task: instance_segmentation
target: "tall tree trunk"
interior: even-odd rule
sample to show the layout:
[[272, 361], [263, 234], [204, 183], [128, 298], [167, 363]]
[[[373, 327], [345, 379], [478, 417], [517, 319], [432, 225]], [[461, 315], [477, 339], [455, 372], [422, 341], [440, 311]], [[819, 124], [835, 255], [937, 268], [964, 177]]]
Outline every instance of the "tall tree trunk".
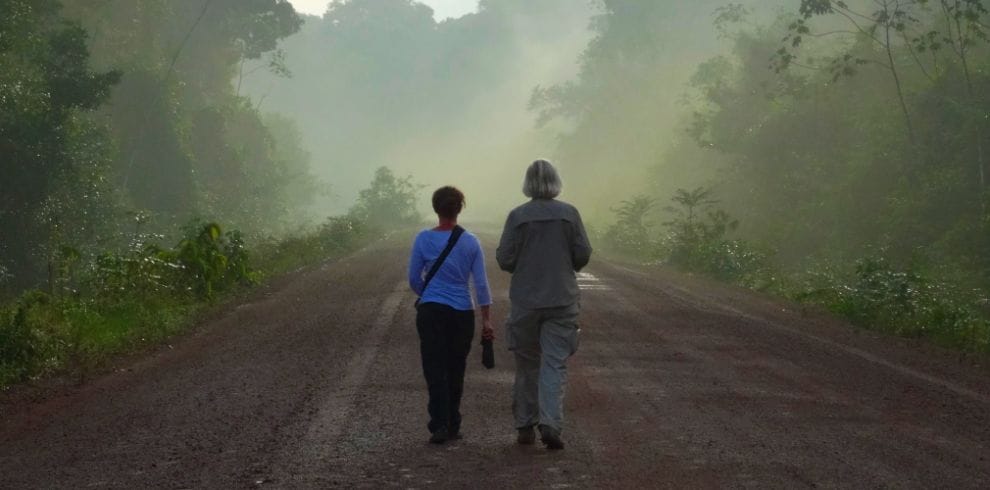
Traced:
[[885, 48], [889, 63], [889, 68], [895, 84], [897, 95], [903, 115], [908, 135], [909, 141], [912, 146], [916, 146], [917, 142], [914, 129], [909, 110], [907, 106], [899, 73], [896, 67], [893, 55], [893, 49], [891, 43], [891, 27], [888, 22], [884, 23], [886, 40]]

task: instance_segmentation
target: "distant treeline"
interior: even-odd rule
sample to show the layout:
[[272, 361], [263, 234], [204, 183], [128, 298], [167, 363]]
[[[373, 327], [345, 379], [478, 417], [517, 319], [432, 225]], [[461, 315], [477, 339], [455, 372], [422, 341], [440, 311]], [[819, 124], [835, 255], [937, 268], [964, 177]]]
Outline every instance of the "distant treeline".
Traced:
[[332, 181], [335, 193], [324, 205], [344, 210], [377, 167], [388, 166], [400, 173], [412, 173], [433, 187], [456, 182], [471, 201], [469, 213], [485, 213], [487, 218], [503, 214], [493, 203], [508, 209], [518, 196], [516, 191], [525, 165], [553, 150], [553, 134], [536, 135], [526, 105], [532, 87], [565, 79], [574, 73], [574, 61], [588, 40], [587, 23], [593, 5], [583, 0], [480, 0], [476, 13], [437, 22], [428, 6], [408, 0], [351, 0], [330, 3], [323, 17], [306, 16], [301, 31], [282, 42], [285, 66], [293, 73], [289, 80], [263, 69], [252, 73], [261, 63], [246, 63], [241, 91], [266, 109], [293, 115], [314, 158], [313, 173]]
[[277, 42], [299, 30], [301, 20], [285, 0], [206, 0], [197, 2], [160, 0], [3, 0], [0, 4], [0, 232], [0, 289], [17, 290], [50, 280], [59, 251], [68, 247], [90, 256], [97, 251], [126, 249], [136, 234], [176, 240], [181, 226], [200, 216], [218, 220], [254, 237], [283, 231], [318, 189], [309, 173], [309, 155], [300, 147], [298, 132], [291, 120], [273, 115], [262, 115], [232, 82], [245, 64], [252, 63], [282, 74]]

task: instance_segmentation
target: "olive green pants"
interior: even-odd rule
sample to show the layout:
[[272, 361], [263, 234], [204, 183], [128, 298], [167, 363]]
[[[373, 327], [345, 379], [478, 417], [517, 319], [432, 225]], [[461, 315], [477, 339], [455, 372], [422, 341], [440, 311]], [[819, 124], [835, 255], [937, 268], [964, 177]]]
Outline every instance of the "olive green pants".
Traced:
[[508, 348], [514, 353], [516, 365], [515, 380], [513, 390], [513, 411], [517, 430], [541, 424], [560, 431], [563, 423], [563, 401], [567, 378], [566, 360], [577, 351], [579, 342], [579, 330], [577, 322], [579, 306], [575, 304], [564, 307], [535, 309], [526, 309], [513, 306], [505, 328]]

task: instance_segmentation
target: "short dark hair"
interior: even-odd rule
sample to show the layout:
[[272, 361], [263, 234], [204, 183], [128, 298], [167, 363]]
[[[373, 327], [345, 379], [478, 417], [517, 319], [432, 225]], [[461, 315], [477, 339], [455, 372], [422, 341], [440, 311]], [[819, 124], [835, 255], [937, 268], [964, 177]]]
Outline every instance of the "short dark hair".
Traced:
[[465, 206], [465, 198], [463, 193], [457, 188], [450, 186], [445, 186], [436, 190], [432, 197], [432, 205], [434, 210], [440, 217], [444, 218], [453, 219], [457, 217]]

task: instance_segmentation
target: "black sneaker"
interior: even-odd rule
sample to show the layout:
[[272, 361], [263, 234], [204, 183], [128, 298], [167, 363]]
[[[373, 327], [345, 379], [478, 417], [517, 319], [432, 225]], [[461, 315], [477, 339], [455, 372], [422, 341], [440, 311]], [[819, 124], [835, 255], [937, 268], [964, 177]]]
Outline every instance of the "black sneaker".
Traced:
[[539, 427], [541, 435], [541, 441], [546, 445], [547, 449], [554, 450], [560, 450], [564, 449], [564, 444], [561, 439], [559, 431], [549, 426], [541, 424]]
[[442, 444], [446, 442], [449, 438], [449, 434], [447, 429], [438, 429], [437, 431], [433, 432], [429, 440], [429, 443], [434, 444]]
[[531, 445], [535, 444], [536, 437], [534, 428], [531, 425], [530, 427], [519, 429], [518, 428], [517, 443], [521, 445]]

